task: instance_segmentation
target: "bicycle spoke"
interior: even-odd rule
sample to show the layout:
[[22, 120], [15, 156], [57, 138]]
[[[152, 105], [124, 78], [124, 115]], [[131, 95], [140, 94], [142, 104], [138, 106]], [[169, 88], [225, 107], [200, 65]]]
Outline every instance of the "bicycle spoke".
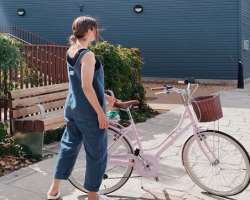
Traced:
[[[225, 134], [220, 134], [217, 132], [212, 132], [209, 131], [202, 133], [204, 138], [201, 142], [201, 145], [204, 145], [205, 152], [201, 151], [199, 144], [194, 137], [190, 138], [183, 148], [183, 155], [184, 165], [187, 170], [195, 182], [201, 187], [207, 191], [211, 193], [223, 195], [230, 195], [238, 193], [244, 189], [249, 183], [249, 176], [250, 166], [248, 156], [236, 142]], [[208, 154], [210, 159], [213, 158], [212, 162], [210, 163], [204, 153]]]
[[[116, 190], [126, 183], [126, 182], [130, 177], [133, 169], [130, 165], [130, 159], [133, 154], [133, 150], [130, 144], [122, 137], [119, 141], [113, 138], [117, 138], [117, 133], [115, 131], [108, 129], [108, 147], [112, 147], [108, 151], [108, 162], [99, 192], [101, 194], [106, 194]], [[82, 148], [79, 154], [74, 168], [70, 177], [69, 176], [69, 180], [75, 187], [84, 192], [88, 191], [83, 187], [84, 179], [84, 175], [86, 167], [85, 152]], [[115, 162], [112, 162], [112, 158], [116, 160]]]

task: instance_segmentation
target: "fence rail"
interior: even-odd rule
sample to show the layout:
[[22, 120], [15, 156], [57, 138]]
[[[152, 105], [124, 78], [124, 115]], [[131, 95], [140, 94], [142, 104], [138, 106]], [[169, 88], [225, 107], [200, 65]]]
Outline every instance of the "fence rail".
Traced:
[[25, 62], [20, 63], [20, 65], [16, 68], [9, 67], [6, 73], [8, 78], [4, 83], [3, 79], [4, 71], [0, 69], [0, 86], [1, 90], [0, 99], [0, 121], [5, 121], [9, 119], [8, 102], [7, 92], [10, 90], [9, 85], [13, 89], [29, 88], [32, 87], [48, 85], [66, 82], [68, 82], [67, 72], [66, 65], [66, 56], [67, 46], [49, 45], [24, 45], [22, 49], [23, 56]]
[[12, 36], [18, 40], [23, 41], [25, 42], [23, 43], [38, 44], [50, 44], [55, 45], [55, 43], [44, 38], [39, 35], [26, 30], [16, 25], [2, 25], [4, 24], [0, 25], [0, 32], [3, 33], [10, 34], [8, 35]]

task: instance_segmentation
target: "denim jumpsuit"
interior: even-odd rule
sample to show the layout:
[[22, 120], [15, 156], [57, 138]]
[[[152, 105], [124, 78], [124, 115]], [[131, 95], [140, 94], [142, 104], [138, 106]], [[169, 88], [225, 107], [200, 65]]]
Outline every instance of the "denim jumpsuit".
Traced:
[[[86, 166], [84, 188], [89, 191], [96, 192], [99, 190], [106, 167], [107, 161], [107, 133], [106, 129], [100, 129], [96, 112], [88, 101], [82, 89], [81, 74], [81, 65], [80, 60], [88, 50], [83, 48], [77, 52], [74, 58], [67, 57], [67, 68], [69, 83], [69, 91], [65, 102], [64, 117], [66, 121], [66, 125], [60, 144], [60, 150], [58, 156], [54, 174], [54, 178], [59, 179], [67, 179], [71, 173], [79, 151], [83, 143], [86, 154]], [[104, 90], [104, 73], [103, 66], [97, 58], [93, 80], [93, 87], [96, 93], [98, 100], [104, 111], [106, 113]]]

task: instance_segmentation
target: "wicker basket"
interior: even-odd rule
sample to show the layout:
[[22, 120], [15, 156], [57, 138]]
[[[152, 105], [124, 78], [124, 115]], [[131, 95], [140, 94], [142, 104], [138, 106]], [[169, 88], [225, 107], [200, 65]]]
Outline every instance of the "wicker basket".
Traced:
[[219, 95], [213, 95], [209, 96], [202, 96], [194, 98], [193, 99], [191, 102], [194, 110], [196, 114], [197, 118], [199, 122], [210, 122], [215, 121], [223, 117], [222, 107], [221, 106], [220, 99]]

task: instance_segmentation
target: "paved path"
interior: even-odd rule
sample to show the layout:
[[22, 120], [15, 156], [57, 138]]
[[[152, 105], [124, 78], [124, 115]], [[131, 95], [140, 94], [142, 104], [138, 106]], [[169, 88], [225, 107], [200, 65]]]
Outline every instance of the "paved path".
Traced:
[[[184, 140], [191, 134], [188, 130], [187, 134], [180, 138], [177, 143], [170, 148], [167, 154], [169, 162], [161, 169], [166, 175], [160, 178], [160, 182], [156, 182], [151, 179], [132, 179], [127, 182], [125, 186], [111, 196], [112, 199], [133, 200], [145, 199], [150, 200], [156, 199], [169, 200], [222, 200], [226, 198], [211, 197], [201, 193], [202, 191], [190, 180], [181, 164], [180, 157], [181, 148]], [[45, 199], [45, 195], [51, 180], [51, 175], [55, 161], [55, 157], [53, 157], [0, 178], [0, 200], [38, 200]], [[250, 153], [250, 87], [243, 90], [226, 91], [221, 93], [224, 114], [224, 118], [220, 122], [220, 130], [229, 133], [241, 141]], [[159, 143], [176, 124], [183, 109], [181, 106], [176, 106], [170, 111], [166, 112], [146, 121], [147, 122], [137, 124], [138, 129], [141, 134], [141, 138], [145, 147], [148, 147]], [[67, 182], [63, 182], [62, 189], [65, 200], [82, 200], [86, 197], [77, 191]], [[232, 197], [231, 200], [250, 200], [250, 188], [247, 188], [242, 194]], [[206, 126], [213, 126], [213, 124], [206, 124]], [[140, 189], [142, 184], [145, 189]], [[55, 152], [57, 148], [55, 145]]]

